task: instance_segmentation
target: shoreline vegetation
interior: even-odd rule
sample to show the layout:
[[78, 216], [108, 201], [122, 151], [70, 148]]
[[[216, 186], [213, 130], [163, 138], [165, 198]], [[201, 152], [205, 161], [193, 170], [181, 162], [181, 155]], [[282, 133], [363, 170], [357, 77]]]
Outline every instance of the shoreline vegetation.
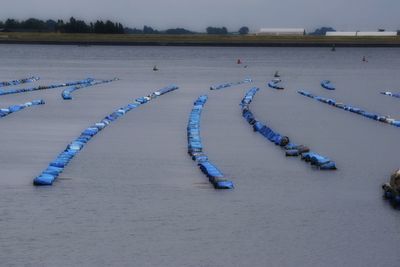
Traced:
[[253, 34], [241, 35], [227, 34], [229, 35], [199, 34], [180, 34], [176, 35], [172, 34], [105, 34], [83, 33], [24, 32], [0, 32], [0, 44], [41, 44], [80, 45], [84, 46], [91, 45], [108, 45], [149, 46], [220, 46], [243, 47], [278, 47], [282, 46], [295, 47], [329, 47], [333, 46], [340, 47], [400, 47], [400, 36], [390, 37], [338, 37], [316, 36], [304, 35], [306, 36], [279, 36], [257, 35]]

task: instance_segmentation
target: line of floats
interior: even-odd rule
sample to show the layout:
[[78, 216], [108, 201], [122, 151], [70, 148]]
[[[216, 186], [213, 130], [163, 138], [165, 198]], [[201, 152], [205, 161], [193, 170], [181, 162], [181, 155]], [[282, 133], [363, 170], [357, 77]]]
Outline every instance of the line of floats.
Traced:
[[210, 87], [210, 90], [217, 90], [230, 87], [237, 85], [240, 85], [248, 83], [252, 83], [254, 81], [250, 78], [247, 78], [241, 81], [237, 82], [224, 83], [219, 85], [215, 85]]
[[40, 105], [44, 105], [45, 103], [45, 101], [41, 99], [39, 100], [33, 100], [29, 102], [27, 102], [23, 104], [19, 104], [10, 106], [7, 108], [1, 108], [0, 111], [0, 118], [2, 118], [13, 113], [20, 111], [28, 107]]
[[72, 98], [71, 94], [75, 91], [80, 89], [84, 88], [101, 84], [109, 83], [120, 79], [116, 78], [105, 80], [99, 80], [97, 81], [93, 79], [89, 78], [88, 78], [86, 83], [76, 85], [76, 86], [63, 90], [62, 94], [61, 95], [64, 100], [71, 100]]
[[77, 85], [86, 84], [92, 82], [93, 80], [92, 78], [83, 79], [83, 80], [68, 82], [60, 84], [47, 85], [43, 86], [43, 85], [27, 88], [16, 89], [0, 90], [0, 96], [5, 95], [15, 94], [29, 92], [41, 90], [52, 89], [64, 87], [74, 86]]
[[334, 85], [330, 82], [332, 81], [327, 80], [323, 80], [322, 82], [321, 80], [321, 86], [326, 89], [329, 90], [334, 90], [336, 89]]
[[136, 108], [141, 105], [145, 104], [151, 100], [156, 98], [179, 88], [175, 85], [170, 85], [154, 92], [147, 96], [138, 98], [131, 103], [114, 111], [114, 112], [108, 115], [100, 121], [85, 129], [77, 138], [67, 145], [67, 147], [43, 170], [41, 174], [34, 178], [33, 183], [35, 186], [52, 185], [53, 183], [63, 171], [68, 164], [85, 146], [94, 136], [100, 132], [114, 121], [121, 117], [131, 110]]
[[41, 78], [33, 76], [31, 77], [16, 80], [8, 81], [4, 81], [0, 82], [0, 87], [3, 87], [17, 85], [27, 83], [38, 81]]
[[388, 96], [394, 97], [396, 98], [400, 98], [400, 93], [393, 93], [389, 91], [385, 91], [387, 92], [381, 92], [381, 94]]
[[275, 78], [267, 83], [268, 87], [272, 88], [273, 89], [282, 90], [285, 88], [279, 85], [282, 82], [280, 78]]
[[285, 150], [285, 156], [300, 156], [306, 162], [307, 162], [321, 170], [336, 170], [336, 164], [328, 158], [311, 151], [307, 146], [302, 145], [298, 145], [290, 142], [289, 137], [280, 134], [261, 122], [256, 119], [251, 111], [250, 112], [249, 106], [253, 99], [255, 95], [260, 89], [256, 87], [253, 87], [246, 93], [240, 104], [242, 111], [242, 115], [246, 120], [253, 128], [254, 131], [259, 133], [271, 142]]
[[[87, 128], [60, 153], [40, 174], [34, 178], [33, 184], [38, 186], [45, 185], [52, 185], [68, 164], [85, 146], [93, 137], [113, 122], [133, 109], [169, 92], [179, 89], [176, 85], [170, 85], [154, 92], [147, 96], [137, 98], [131, 103], [118, 109], [98, 122]], [[321, 170], [336, 170], [336, 164], [328, 158], [310, 151], [308, 147], [290, 142], [289, 138], [278, 133], [256, 119], [248, 107], [260, 88], [252, 87], [245, 95], [240, 104], [242, 111], [242, 115], [252, 127], [254, 131], [259, 133], [268, 140], [284, 150], [286, 156], [299, 156], [305, 161]], [[189, 117], [187, 129], [188, 153], [197, 164], [202, 172], [208, 177], [211, 184], [217, 189], [233, 189], [234, 185], [216, 166], [209, 161], [208, 156], [204, 153], [200, 135], [200, 122], [202, 110], [208, 99], [208, 95], [201, 95], [195, 102]], [[81, 80], [52, 85], [18, 89], [0, 89], [0, 96], [63, 87], [69, 87], [62, 92], [62, 99], [67, 100], [73, 99], [71, 95], [74, 91], [91, 86], [108, 83], [118, 80], [118, 78], [103, 80], [97, 80], [90, 78]], [[360, 108], [338, 102], [334, 99], [315, 95], [303, 90], [299, 90], [298, 94], [314, 99], [318, 101], [368, 118], [395, 126], [400, 128], [400, 121], [389, 117], [365, 111]], [[382, 185], [384, 196], [395, 206], [400, 206], [400, 168], [391, 175], [389, 182]], [[22, 110], [28, 107], [46, 104], [44, 100], [40, 99], [0, 109], [0, 118]], [[16, 80], [0, 82], [0, 87], [6, 87], [38, 81], [40, 77], [32, 77]], [[224, 83], [219, 85], [211, 86], [209, 90], [217, 90], [253, 82], [250, 78], [238, 82]], [[279, 75], [276, 74], [274, 79], [267, 83], [270, 88], [281, 90]], [[320, 85], [327, 90], [336, 90], [330, 80], [323, 80]], [[382, 92], [383, 95], [400, 98], [400, 93]]]
[[398, 127], [400, 127], [400, 121], [390, 118], [390, 116], [381, 115], [363, 110], [363, 109], [342, 103], [335, 100], [336, 99], [321, 97], [323, 96], [318, 96], [303, 90], [299, 90], [298, 92], [299, 94], [310, 98], [337, 108], [341, 109], [360, 115], [370, 119], [384, 123], [385, 123]]
[[203, 146], [201, 141], [200, 132], [200, 125], [201, 113], [204, 106], [208, 98], [207, 95], [201, 95], [194, 103], [194, 105], [189, 117], [187, 129], [188, 153], [191, 157], [198, 165], [201, 171], [208, 177], [211, 184], [217, 189], [230, 189], [234, 188], [233, 182], [227, 179], [221, 171], [213, 164], [209, 160], [207, 156], [203, 151]]

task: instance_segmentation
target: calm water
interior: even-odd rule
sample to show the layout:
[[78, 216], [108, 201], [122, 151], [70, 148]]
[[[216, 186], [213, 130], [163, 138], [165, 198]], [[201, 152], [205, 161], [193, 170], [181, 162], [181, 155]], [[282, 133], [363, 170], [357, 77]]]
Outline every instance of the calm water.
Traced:
[[[326, 48], [205, 48], [34, 46], [0, 45], [0, 81], [37, 75], [43, 79], [35, 84], [47, 84], [90, 77], [101, 78], [120, 77], [120, 81], [76, 91], [72, 101], [62, 101], [60, 89], [0, 97], [0, 108], [38, 98], [45, 99], [46, 105], [27, 109], [0, 120], [0, 261], [2, 266], [294, 266], [399, 266], [400, 212], [394, 210], [382, 199], [380, 185], [386, 181], [391, 171], [399, 167], [400, 129], [322, 104], [296, 94], [297, 89], [304, 89], [376, 112], [400, 118], [400, 100], [378, 94], [382, 90], [400, 91], [400, 49], [338, 49], [335, 53]], [[157, 99], [129, 113], [96, 136], [70, 164], [53, 187], [32, 187], [32, 179], [74, 138], [84, 129], [119, 107], [170, 83], [177, 83], [181, 89]], [[340, 169], [335, 172], [319, 172], [295, 158], [285, 158], [282, 151], [253, 131], [241, 116], [239, 102], [250, 86], [261, 87], [251, 106], [255, 116], [295, 142], [308, 145], [315, 151], [334, 159]], [[215, 191], [186, 153], [186, 123], [194, 99], [205, 93], [210, 96], [202, 115], [202, 140], [209, 158], [237, 185], [233, 191]], [[240, 80], [249, 75], [256, 83], [217, 91], [208, 91], [210, 85]], [[280, 71], [286, 90], [275, 91], [265, 86], [276, 70]], [[336, 91], [323, 90], [318, 83], [323, 79], [331, 79], [337, 87]], [[239, 57], [249, 68], [234, 64]], [[153, 64], [158, 64], [160, 71], [151, 71]], [[360, 62], [363, 55], [369, 59], [368, 63]]]

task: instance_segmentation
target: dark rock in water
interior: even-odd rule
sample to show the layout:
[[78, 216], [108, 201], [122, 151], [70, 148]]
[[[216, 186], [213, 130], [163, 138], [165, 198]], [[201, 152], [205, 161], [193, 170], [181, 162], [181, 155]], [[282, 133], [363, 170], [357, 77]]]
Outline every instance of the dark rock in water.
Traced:
[[280, 144], [278, 144], [282, 147], [286, 146], [290, 142], [289, 137], [285, 136], [283, 136], [280, 141]]

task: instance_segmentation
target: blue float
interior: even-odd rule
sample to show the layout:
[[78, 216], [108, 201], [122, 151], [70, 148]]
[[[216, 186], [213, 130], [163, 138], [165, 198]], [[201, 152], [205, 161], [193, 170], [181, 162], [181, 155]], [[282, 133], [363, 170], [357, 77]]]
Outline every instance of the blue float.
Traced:
[[[134, 102], [127, 105], [118, 109], [100, 121], [85, 129], [77, 138], [67, 145], [64, 151], [61, 152], [48, 166], [41, 174], [34, 178], [33, 184], [39, 186], [48, 185], [52, 185], [53, 183], [72, 159], [79, 153], [91, 139], [106, 127], [113, 121], [117, 120], [117, 119], [133, 109], [147, 102], [141, 103], [135, 100]], [[164, 94], [178, 89], [177, 85], [172, 85], [160, 89], [144, 98], [153, 99]]]
[[206, 95], [201, 95], [194, 103], [194, 105], [189, 117], [187, 128], [188, 150], [189, 155], [191, 156], [192, 160], [196, 161], [201, 171], [208, 177], [211, 184], [217, 189], [233, 189], [234, 187], [233, 182], [225, 178], [223, 173], [214, 165], [210, 162], [207, 156], [203, 152], [203, 148], [200, 135], [200, 120], [202, 109], [208, 98]]

